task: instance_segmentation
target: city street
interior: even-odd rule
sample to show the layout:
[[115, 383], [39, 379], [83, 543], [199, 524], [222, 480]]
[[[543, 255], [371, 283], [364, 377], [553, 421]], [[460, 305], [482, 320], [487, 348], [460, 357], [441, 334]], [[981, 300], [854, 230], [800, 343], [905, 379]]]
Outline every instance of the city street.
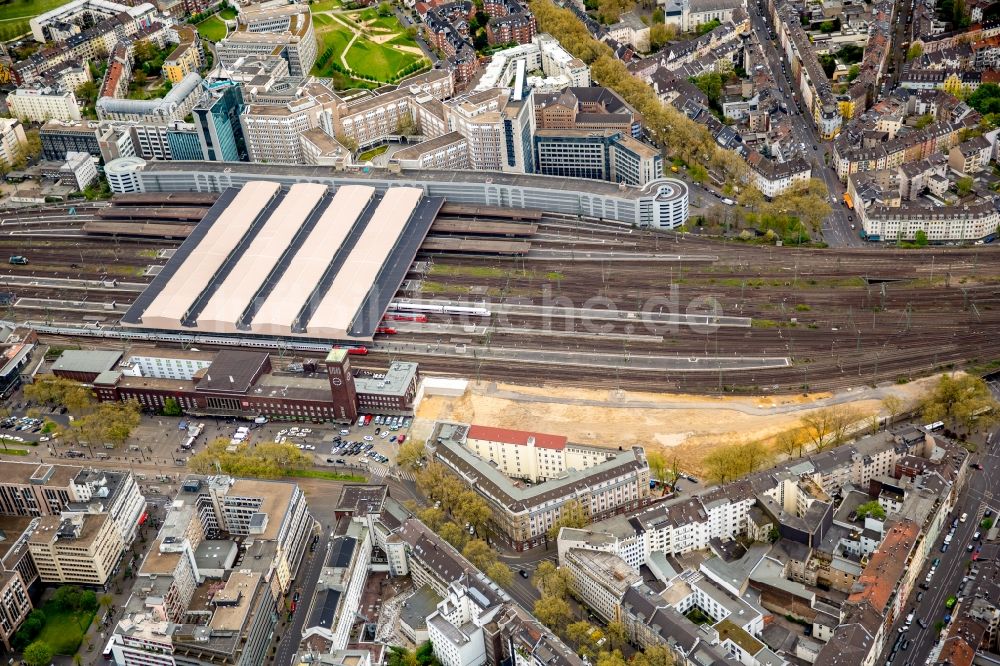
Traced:
[[291, 664], [294, 653], [298, 651], [304, 623], [310, 610], [310, 603], [320, 575], [330, 541], [330, 530], [323, 529], [315, 551], [306, 550], [299, 572], [295, 578], [292, 590], [286, 598], [290, 606], [292, 596], [297, 589], [301, 596], [289, 625], [287, 607], [278, 609], [279, 620], [275, 629], [276, 651], [272, 660], [273, 664], [284, 665]]
[[[992, 431], [990, 439], [993, 444], [981, 446], [980, 453], [973, 455], [971, 463], [981, 463], [984, 469], [979, 471], [970, 467], [967, 486], [961, 494], [955, 508], [928, 556], [928, 561], [918, 581], [922, 583], [935, 558], [940, 558], [940, 564], [921, 601], [915, 601], [921, 589], [914, 589], [907, 604], [893, 625], [893, 634], [888, 637], [880, 663], [888, 663], [892, 648], [896, 640], [898, 628], [903, 626], [906, 614], [912, 609], [916, 610], [914, 623], [905, 635], [911, 642], [907, 650], [898, 652], [894, 664], [913, 665], [924, 664], [940, 639], [936, 624], [944, 619], [947, 613], [956, 613], [961, 604], [950, 610], [944, 605], [949, 597], [956, 596], [963, 577], [967, 575], [972, 555], [967, 549], [976, 530], [982, 531], [979, 543], [983, 543], [986, 530], [980, 530], [980, 523], [987, 509], [992, 510], [994, 519], [1000, 506], [1000, 497], [995, 496], [990, 489], [1000, 487], [1000, 454], [995, 444], [1000, 440], [1000, 427]], [[958, 517], [967, 512], [968, 518], [964, 524], [960, 522], [947, 552], [941, 554], [940, 547], [953, 519]], [[995, 544], [984, 543], [980, 558], [994, 560], [1000, 548]], [[927, 624], [926, 630], [917, 624], [916, 618], [922, 618]], [[994, 386], [994, 393], [999, 393]]]
[[853, 213], [843, 203], [845, 188], [832, 168], [826, 167], [825, 158], [828, 153], [832, 157], [832, 144], [820, 141], [811, 119], [800, 113], [797, 108], [797, 97], [788, 74], [782, 72], [781, 66], [783, 55], [770, 39], [771, 25], [767, 12], [751, 2], [748, 7], [752, 25], [765, 54], [765, 65], [783, 95], [793, 127], [793, 142], [806, 145], [802, 155], [813, 167], [812, 175], [825, 183], [830, 194], [835, 200], [830, 203], [832, 210], [822, 227], [824, 240], [832, 247], [865, 246], [857, 231], [851, 229]]

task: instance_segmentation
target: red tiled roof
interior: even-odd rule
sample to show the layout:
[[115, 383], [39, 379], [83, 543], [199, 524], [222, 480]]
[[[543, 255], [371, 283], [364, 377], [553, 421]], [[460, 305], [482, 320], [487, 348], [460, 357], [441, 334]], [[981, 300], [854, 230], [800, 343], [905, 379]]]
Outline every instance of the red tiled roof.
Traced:
[[946, 640], [939, 657], [939, 661], [954, 666], [972, 666], [975, 655], [975, 650], [965, 640], [960, 637], [952, 636]]
[[996, 70], [986, 70], [981, 73], [981, 83], [1000, 83], [1000, 71]]
[[877, 612], [884, 613], [893, 591], [907, 566], [906, 560], [919, 532], [918, 526], [912, 521], [907, 519], [892, 525], [879, 548], [871, 556], [858, 581], [863, 586], [861, 590], [850, 595], [848, 601], [856, 603], [866, 599]]
[[485, 426], [471, 425], [468, 434], [468, 439], [473, 439], [498, 442], [517, 445], [527, 446], [529, 438], [534, 438], [534, 447], [560, 450], [564, 448], [567, 442], [567, 437], [563, 436]]

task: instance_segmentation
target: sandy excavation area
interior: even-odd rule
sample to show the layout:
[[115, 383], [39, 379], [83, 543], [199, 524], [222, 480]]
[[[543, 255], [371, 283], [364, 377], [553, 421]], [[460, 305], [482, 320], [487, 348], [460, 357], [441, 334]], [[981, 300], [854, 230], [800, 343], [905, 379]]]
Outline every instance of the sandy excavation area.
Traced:
[[897, 395], [908, 409], [937, 381], [935, 376], [900, 385], [857, 388], [849, 391], [801, 395], [725, 397], [525, 386], [494, 383], [471, 383], [465, 394], [457, 398], [434, 396], [424, 398], [417, 412], [412, 434], [426, 439], [435, 420], [447, 420], [565, 435], [573, 442], [616, 449], [638, 444], [649, 450], [661, 449], [670, 461], [676, 455], [685, 470], [700, 472], [702, 459], [717, 445], [758, 440], [770, 442], [780, 433], [798, 428], [801, 416], [809, 411], [832, 405], [850, 404], [864, 418], [882, 410], [881, 400], [888, 395]]

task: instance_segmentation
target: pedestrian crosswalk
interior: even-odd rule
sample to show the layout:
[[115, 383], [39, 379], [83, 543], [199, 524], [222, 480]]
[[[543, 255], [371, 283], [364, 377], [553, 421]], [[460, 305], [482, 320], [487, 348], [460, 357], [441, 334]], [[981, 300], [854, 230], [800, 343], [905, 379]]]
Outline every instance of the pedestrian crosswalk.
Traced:
[[407, 481], [414, 481], [415, 477], [411, 471], [390, 467], [386, 465], [378, 463], [372, 463], [368, 464], [369, 482], [374, 484], [381, 483], [384, 479], [389, 478]]

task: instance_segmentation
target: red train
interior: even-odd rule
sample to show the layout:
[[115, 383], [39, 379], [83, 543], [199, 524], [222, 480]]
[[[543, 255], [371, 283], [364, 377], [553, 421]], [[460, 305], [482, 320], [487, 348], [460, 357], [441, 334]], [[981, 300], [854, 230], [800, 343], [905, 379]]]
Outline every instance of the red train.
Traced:
[[352, 347], [342, 346], [337, 346], [333, 348], [342, 349], [346, 349], [349, 355], [368, 355], [368, 348], [364, 346], [356, 346]]
[[375, 332], [382, 334], [393, 335], [397, 333], [396, 329], [391, 327], [385, 326], [378, 326]]
[[402, 321], [407, 321], [425, 323], [428, 321], [427, 316], [422, 314], [395, 314], [387, 313], [384, 317], [385, 320]]

